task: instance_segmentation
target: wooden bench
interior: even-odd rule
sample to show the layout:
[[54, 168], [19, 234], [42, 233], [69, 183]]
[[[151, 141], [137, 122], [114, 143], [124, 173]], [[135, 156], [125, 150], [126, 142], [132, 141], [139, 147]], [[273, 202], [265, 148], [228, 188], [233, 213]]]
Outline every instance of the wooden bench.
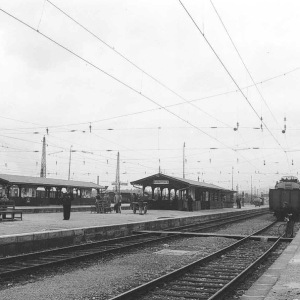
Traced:
[[22, 210], [19, 210], [15, 209], [15, 205], [14, 201], [0, 201], [0, 214], [2, 218], [0, 219], [17, 219], [17, 218], [22, 220]]

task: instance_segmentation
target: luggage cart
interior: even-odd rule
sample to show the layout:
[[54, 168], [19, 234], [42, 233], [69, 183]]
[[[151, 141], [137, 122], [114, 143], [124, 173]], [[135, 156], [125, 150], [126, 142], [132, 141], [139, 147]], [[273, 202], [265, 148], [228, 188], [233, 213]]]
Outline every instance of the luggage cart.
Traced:
[[132, 202], [132, 209], [134, 214], [137, 212], [135, 211], [139, 211], [139, 214], [146, 214], [147, 212], [148, 206], [148, 202], [144, 201], [140, 201], [138, 202]]

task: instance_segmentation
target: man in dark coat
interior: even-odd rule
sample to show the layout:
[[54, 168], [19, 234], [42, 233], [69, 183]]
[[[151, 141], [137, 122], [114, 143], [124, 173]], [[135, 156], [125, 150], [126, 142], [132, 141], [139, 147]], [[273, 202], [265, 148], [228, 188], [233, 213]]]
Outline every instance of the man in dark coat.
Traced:
[[240, 209], [241, 209], [241, 199], [237, 196], [236, 200], [237, 208]]
[[283, 209], [283, 214], [284, 220], [287, 220], [287, 232], [289, 232], [291, 238], [292, 236], [293, 238], [294, 230], [295, 216], [293, 208], [286, 202], [284, 202]]
[[68, 220], [70, 219], [71, 205], [71, 201], [73, 200], [73, 196], [71, 193], [65, 193], [63, 196], [62, 203], [63, 201], [63, 211], [64, 219], [62, 220]]

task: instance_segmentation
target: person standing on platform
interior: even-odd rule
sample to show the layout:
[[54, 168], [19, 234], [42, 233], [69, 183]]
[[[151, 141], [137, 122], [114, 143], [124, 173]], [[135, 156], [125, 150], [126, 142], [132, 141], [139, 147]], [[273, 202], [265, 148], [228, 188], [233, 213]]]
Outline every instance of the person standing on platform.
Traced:
[[70, 218], [71, 207], [71, 203], [73, 199], [73, 195], [70, 193], [65, 193], [63, 196], [63, 200], [62, 198], [63, 204], [63, 211], [64, 219], [62, 220], [69, 220]]
[[237, 196], [236, 200], [237, 208], [240, 209], [241, 207], [241, 201], [239, 197]]
[[121, 213], [121, 208], [122, 198], [121, 194], [117, 192], [114, 197], [114, 200], [116, 209], [116, 213]]
[[188, 201], [188, 209], [189, 211], [193, 211], [193, 199], [191, 195], [189, 195], [188, 198], [187, 203]]
[[[6, 194], [4, 194], [1, 200], [2, 202], [3, 200], [4, 204], [8, 204], [7, 203], [9, 200]], [[6, 213], [2, 213], [2, 218], [0, 213], [1, 220], [2, 219], [6, 219]]]
[[97, 194], [95, 202], [96, 212], [96, 213], [100, 213], [101, 211], [100, 212], [100, 208], [101, 202], [100, 204], [101, 198], [99, 194]]
[[294, 224], [296, 220], [295, 221], [294, 211], [292, 207], [286, 202], [284, 202], [282, 211], [284, 220], [287, 221], [287, 226], [286, 233], [289, 233], [290, 236], [288, 237], [293, 237], [294, 231]]

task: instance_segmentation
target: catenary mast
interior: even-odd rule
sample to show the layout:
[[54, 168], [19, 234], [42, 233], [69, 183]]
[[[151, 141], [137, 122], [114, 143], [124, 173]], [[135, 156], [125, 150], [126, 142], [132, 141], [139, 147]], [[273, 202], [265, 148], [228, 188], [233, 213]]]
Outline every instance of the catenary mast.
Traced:
[[43, 142], [42, 155], [41, 164], [40, 177], [42, 178], [46, 178], [46, 144], [45, 135], [43, 138]]
[[117, 157], [117, 161], [116, 176], [115, 182], [116, 186], [116, 193], [120, 193], [120, 172], [119, 157], [119, 153], [118, 151]]

